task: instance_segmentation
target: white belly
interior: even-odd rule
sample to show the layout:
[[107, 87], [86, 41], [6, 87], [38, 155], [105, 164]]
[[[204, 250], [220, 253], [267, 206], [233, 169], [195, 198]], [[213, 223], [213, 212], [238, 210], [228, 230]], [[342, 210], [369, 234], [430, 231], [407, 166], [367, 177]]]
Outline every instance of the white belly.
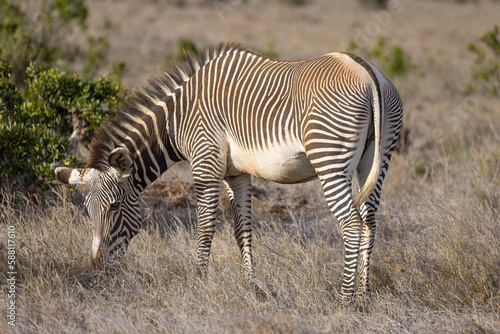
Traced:
[[285, 184], [305, 182], [310, 180], [316, 178], [316, 173], [309, 160], [305, 152], [303, 145], [299, 142], [293, 142], [256, 151], [239, 148], [238, 146], [230, 142], [227, 160], [227, 170], [226, 175], [230, 176], [244, 173], [248, 173], [267, 180]]

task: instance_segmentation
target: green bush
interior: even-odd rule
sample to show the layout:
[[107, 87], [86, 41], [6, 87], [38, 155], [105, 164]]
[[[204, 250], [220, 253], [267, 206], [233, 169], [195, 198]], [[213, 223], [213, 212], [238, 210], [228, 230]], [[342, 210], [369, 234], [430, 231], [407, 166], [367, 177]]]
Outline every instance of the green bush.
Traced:
[[469, 92], [475, 91], [482, 92], [486, 92], [492, 94], [500, 94], [500, 51], [499, 28], [498, 26], [494, 26], [492, 30], [484, 32], [478, 43], [469, 43], [467, 48], [475, 57], [475, 58], [471, 67], [471, 81], [467, 87]]
[[[87, 9], [83, 0], [43, 0], [31, 2], [29, 6], [23, 6], [20, 1], [0, 0], [0, 180], [3, 185], [6, 181], [19, 191], [34, 186], [46, 189], [50, 186], [54, 167], [61, 164], [69, 165], [76, 161], [74, 157], [67, 156], [66, 149], [72, 130], [72, 116], [77, 115], [83, 123], [86, 143], [90, 140], [93, 131], [103, 120], [112, 115], [114, 110], [120, 102], [120, 78], [126, 68], [125, 64], [120, 62], [113, 63], [111, 79], [101, 78], [94, 80], [101, 69], [108, 64], [107, 59], [109, 44], [105, 38], [87, 37], [88, 41], [83, 46], [72, 43], [68, 38], [73, 32], [86, 30]], [[81, 78], [76, 74], [67, 74], [76, 63], [80, 64]], [[82, 144], [82, 136], [77, 139]]]
[[[367, 56], [370, 59], [378, 59], [381, 64], [383, 72], [389, 77], [399, 76], [404, 74], [415, 67], [409, 56], [400, 45], [394, 44], [388, 46], [383, 38], [379, 38], [375, 47], [368, 51]], [[348, 47], [348, 51], [353, 52], [357, 52], [358, 48], [355, 42], [351, 41]]]
[[277, 2], [288, 5], [293, 5], [298, 6], [305, 5], [307, 1], [305, 0], [280, 0]]
[[361, 4], [370, 8], [379, 9], [383, 8], [387, 8], [389, 1], [390, 0], [359, 0]]
[[76, 73], [67, 74], [56, 69], [40, 70], [31, 65], [27, 70], [27, 95], [30, 99], [28, 104], [33, 112], [31, 117], [36, 117], [38, 121], [57, 130], [63, 136], [71, 135], [71, 108], [74, 107], [82, 111], [82, 118], [87, 122], [87, 129], [94, 130], [104, 120], [113, 115], [113, 111], [120, 101], [118, 95], [120, 88], [119, 84], [103, 76], [93, 81], [83, 81]]
[[[84, 79], [88, 80], [96, 77], [100, 70], [108, 65], [107, 56], [109, 49], [109, 42], [103, 37], [87, 36], [87, 42], [79, 46], [68, 39], [74, 31], [86, 31], [87, 9], [83, 0], [42, 0], [34, 2], [30, 2], [30, 6], [20, 6], [18, 1], [0, 0], [0, 58], [12, 65], [11, 80], [17, 86], [22, 86], [25, 80], [26, 70], [30, 63], [35, 62], [39, 68], [47, 68], [56, 67], [64, 71], [68, 71], [77, 63], [81, 64], [79, 69]], [[119, 66], [123, 72], [125, 68], [124, 64], [112, 64], [115, 68]]]
[[71, 120], [71, 108], [78, 108], [81, 112], [81, 116], [86, 123], [89, 130], [95, 129], [105, 119], [112, 116], [120, 101], [120, 84], [106, 78], [101, 78], [94, 81], [84, 81], [75, 74], [67, 74], [56, 69], [40, 70], [31, 63], [26, 72], [26, 90], [22, 93], [16, 86], [9, 82], [11, 71], [11, 65], [4, 61], [0, 61], [0, 180], [4, 183], [9, 183], [17, 190], [22, 190], [33, 184], [46, 190], [52, 184], [54, 168], [59, 165], [71, 165], [77, 162], [76, 158], [66, 155], [66, 147], [72, 131]]
[[167, 68], [171, 66], [176, 63], [182, 62], [182, 61], [186, 60], [186, 56], [189, 54], [198, 54], [198, 49], [193, 41], [188, 39], [181, 38], [177, 40], [177, 49], [175, 57], [172, 52], [168, 52], [165, 56], [165, 65]]
[[0, 0], [0, 58], [10, 63], [12, 67], [12, 80], [17, 85], [22, 84], [24, 80], [25, 70], [32, 60], [42, 67], [49, 67], [56, 64], [60, 67], [68, 66], [69, 62], [75, 59], [77, 55], [82, 53], [76, 45], [69, 43], [61, 43], [68, 34], [76, 29], [85, 29], [85, 23], [87, 16], [87, 11], [83, 0], [44, 0], [30, 3], [29, 8], [32, 14], [28, 15], [15, 1]]
[[270, 58], [278, 58], [278, 54], [275, 48], [275, 43], [271, 41], [269, 42], [268, 42], [265, 49], [263, 49], [256, 51], [259, 53], [263, 56]]

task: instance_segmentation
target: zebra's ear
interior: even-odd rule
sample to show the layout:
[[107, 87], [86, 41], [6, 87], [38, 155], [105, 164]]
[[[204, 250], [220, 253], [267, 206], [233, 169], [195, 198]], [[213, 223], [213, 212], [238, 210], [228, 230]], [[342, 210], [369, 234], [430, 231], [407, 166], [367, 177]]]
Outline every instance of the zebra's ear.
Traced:
[[90, 168], [73, 168], [59, 167], [55, 169], [56, 181], [65, 184], [90, 184], [90, 178], [91, 174], [94, 170]]
[[131, 154], [127, 148], [123, 147], [119, 147], [110, 152], [108, 156], [108, 161], [111, 167], [115, 169], [119, 176], [124, 177], [128, 177], [134, 170], [134, 162]]

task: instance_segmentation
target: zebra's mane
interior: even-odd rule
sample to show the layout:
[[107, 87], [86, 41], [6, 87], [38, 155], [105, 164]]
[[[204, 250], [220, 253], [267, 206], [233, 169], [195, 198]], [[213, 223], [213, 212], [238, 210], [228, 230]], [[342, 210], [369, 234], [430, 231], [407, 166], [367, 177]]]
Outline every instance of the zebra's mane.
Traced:
[[122, 132], [126, 125], [132, 123], [131, 118], [143, 115], [144, 108], [150, 109], [154, 107], [156, 103], [177, 90], [197, 72], [202, 67], [212, 60], [226, 53], [236, 51], [251, 51], [241, 44], [233, 42], [221, 42], [219, 45], [208, 47], [196, 54], [186, 54], [187, 58], [184, 62], [174, 65], [169, 69], [149, 78], [147, 85], [138, 89], [134, 92], [133, 96], [116, 114], [116, 116], [106, 121], [104, 125], [96, 131], [90, 146], [90, 152], [86, 167], [93, 168], [103, 171], [109, 169], [108, 156], [110, 152], [121, 144], [115, 140], [123, 137], [118, 132]]

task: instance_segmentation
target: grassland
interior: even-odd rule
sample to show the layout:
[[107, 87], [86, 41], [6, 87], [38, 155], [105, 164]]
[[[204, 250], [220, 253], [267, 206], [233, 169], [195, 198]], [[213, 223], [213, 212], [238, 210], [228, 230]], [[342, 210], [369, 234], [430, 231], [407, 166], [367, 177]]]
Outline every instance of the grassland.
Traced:
[[[17, 246], [17, 326], [11, 329], [6, 320], [7, 293], [0, 294], [0, 332], [39, 333], [338, 333], [408, 332], [413, 333], [496, 333], [500, 327], [500, 98], [464, 92], [471, 58], [465, 50], [466, 44], [491, 27], [500, 7], [490, 1], [461, 5], [451, 1], [404, 2], [408, 9], [393, 17], [390, 24], [381, 28], [380, 34], [409, 52], [417, 68], [394, 80], [405, 105], [405, 127], [410, 130], [408, 150], [394, 156], [383, 190], [371, 275], [373, 295], [366, 313], [337, 307], [343, 263], [343, 248], [337, 223], [331, 218], [317, 181], [285, 187], [255, 178], [253, 200], [254, 250], [258, 288], [246, 281], [241, 270], [239, 251], [234, 241], [227, 198], [222, 198], [208, 276], [200, 279], [195, 270], [195, 200], [188, 165], [177, 165], [143, 195], [144, 226], [134, 239], [120, 264], [103, 271], [90, 269], [91, 222], [84, 213], [80, 189], [73, 195], [61, 187], [37, 205], [27, 204], [25, 199], [7, 200], [9, 192], [4, 187], [0, 213], [0, 265], [2, 283], [7, 277], [7, 227], [15, 225]], [[184, 15], [195, 15], [200, 21], [191, 29], [202, 45], [214, 39], [232, 39], [258, 44], [262, 27], [246, 30], [235, 22], [247, 12], [247, 23], [264, 8], [266, 18], [293, 15], [296, 26], [308, 21], [309, 34], [327, 30], [329, 23], [321, 11], [331, 10], [335, 23], [344, 34], [332, 32], [332, 39], [339, 43], [355, 37], [347, 31], [371, 20], [372, 12], [349, 2], [340, 16], [341, 6], [322, 1], [297, 8], [273, 4], [239, 4], [209, 31], [199, 32], [205, 22], [218, 17], [208, 5], [177, 7], [165, 14], [169, 19], [178, 14], [178, 24], [168, 38], [191, 37], [183, 35], [190, 27], [180, 24]], [[283, 17], [282, 27], [291, 29], [290, 35], [271, 32], [277, 51], [283, 58], [297, 58], [335, 50], [318, 37], [308, 39]], [[113, 36], [123, 36], [135, 26], [138, 32], [145, 27], [135, 23], [141, 17], [160, 26], [159, 19], [151, 11], [155, 2], [148, 2], [132, 16], [132, 2], [126, 1], [111, 18]], [[143, 80], [133, 74], [154, 66], [157, 42], [149, 49], [140, 48], [140, 55], [148, 55], [143, 63], [126, 62], [132, 67], [127, 81], [133, 83]], [[113, 9], [116, 3], [91, 1], [97, 12], [91, 19], [97, 21]], [[112, 41], [115, 54], [125, 54], [130, 42], [123, 38]], [[161, 28], [155, 26], [150, 37], [155, 42]], [[123, 27], [121, 21], [129, 13], [131, 26]], [[300, 38], [307, 42], [302, 51], [296, 46]], [[316, 12], [321, 19], [316, 24], [311, 21]]]

